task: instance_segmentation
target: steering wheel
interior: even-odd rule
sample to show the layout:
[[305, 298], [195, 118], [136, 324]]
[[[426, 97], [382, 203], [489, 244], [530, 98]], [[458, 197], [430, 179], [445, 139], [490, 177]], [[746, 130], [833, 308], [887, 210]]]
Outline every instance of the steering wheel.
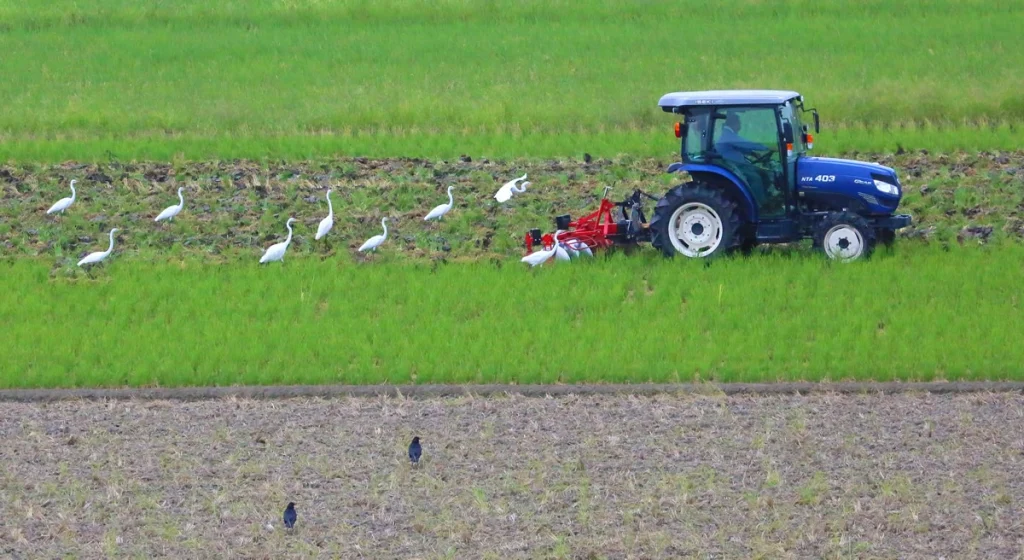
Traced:
[[744, 158], [750, 163], [756, 165], [762, 165], [767, 164], [774, 154], [774, 151], [770, 150], [766, 150], [762, 155], [755, 155], [751, 153], [745, 153]]

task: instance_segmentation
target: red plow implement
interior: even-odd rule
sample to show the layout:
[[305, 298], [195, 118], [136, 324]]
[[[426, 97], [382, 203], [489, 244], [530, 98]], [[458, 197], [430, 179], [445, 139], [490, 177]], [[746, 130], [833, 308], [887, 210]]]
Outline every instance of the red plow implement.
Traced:
[[[563, 231], [559, 236], [559, 243], [576, 250], [607, 248], [615, 245], [634, 244], [641, 241], [649, 241], [648, 225], [642, 209], [642, 197], [657, 201], [655, 197], [638, 190], [623, 202], [613, 202], [606, 197], [611, 187], [606, 187], [599, 208], [591, 213], [574, 220], [568, 214], [555, 217], [556, 229]], [[525, 236], [525, 246], [527, 254], [539, 249], [550, 250], [554, 242], [554, 232], [542, 234], [540, 229], [532, 229]], [[617, 220], [613, 214], [615, 208], [621, 208], [621, 218]]]

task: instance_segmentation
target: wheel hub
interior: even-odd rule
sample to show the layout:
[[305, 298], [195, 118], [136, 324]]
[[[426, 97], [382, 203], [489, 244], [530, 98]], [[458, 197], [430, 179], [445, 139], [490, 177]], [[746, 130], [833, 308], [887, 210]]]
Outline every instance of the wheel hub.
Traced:
[[855, 259], [861, 256], [864, 251], [864, 241], [860, 232], [855, 228], [848, 225], [843, 224], [832, 227], [826, 234], [824, 238], [824, 246], [827, 256], [835, 260], [847, 261]]
[[689, 257], [701, 257], [711, 253], [717, 248], [721, 241], [724, 229], [720, 216], [710, 207], [701, 203], [691, 203], [683, 205], [674, 212], [670, 222], [675, 227], [670, 227], [670, 240], [677, 251]]

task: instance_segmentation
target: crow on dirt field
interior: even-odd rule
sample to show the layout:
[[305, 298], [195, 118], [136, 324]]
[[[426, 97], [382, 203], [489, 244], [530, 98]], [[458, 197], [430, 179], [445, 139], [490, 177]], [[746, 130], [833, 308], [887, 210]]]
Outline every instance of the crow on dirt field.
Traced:
[[295, 506], [294, 502], [289, 502], [284, 512], [283, 516], [283, 520], [285, 527], [290, 529], [293, 528], [295, 523], [297, 519], [297, 515], [294, 506]]
[[413, 464], [417, 464], [422, 454], [422, 450], [418, 435], [413, 439], [409, 447], [408, 453], [410, 460]]

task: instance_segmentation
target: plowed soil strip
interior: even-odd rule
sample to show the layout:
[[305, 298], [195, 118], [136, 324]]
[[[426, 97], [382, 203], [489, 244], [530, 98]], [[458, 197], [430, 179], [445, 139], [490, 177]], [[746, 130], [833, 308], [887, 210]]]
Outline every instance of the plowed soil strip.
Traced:
[[[604, 558], [761, 557], [1014, 558], [1024, 550], [1024, 396], [1015, 392], [957, 394], [920, 392], [895, 394], [750, 394], [568, 395], [552, 398], [506, 396], [251, 399], [16, 402], [0, 406], [0, 495], [4, 508], [0, 555], [6, 558], [107, 557], [244, 558], [299, 557], [364, 558]], [[404, 454], [413, 434], [423, 438], [424, 460], [412, 469]], [[293, 500], [300, 515], [294, 534], [281, 529], [281, 512]]]

